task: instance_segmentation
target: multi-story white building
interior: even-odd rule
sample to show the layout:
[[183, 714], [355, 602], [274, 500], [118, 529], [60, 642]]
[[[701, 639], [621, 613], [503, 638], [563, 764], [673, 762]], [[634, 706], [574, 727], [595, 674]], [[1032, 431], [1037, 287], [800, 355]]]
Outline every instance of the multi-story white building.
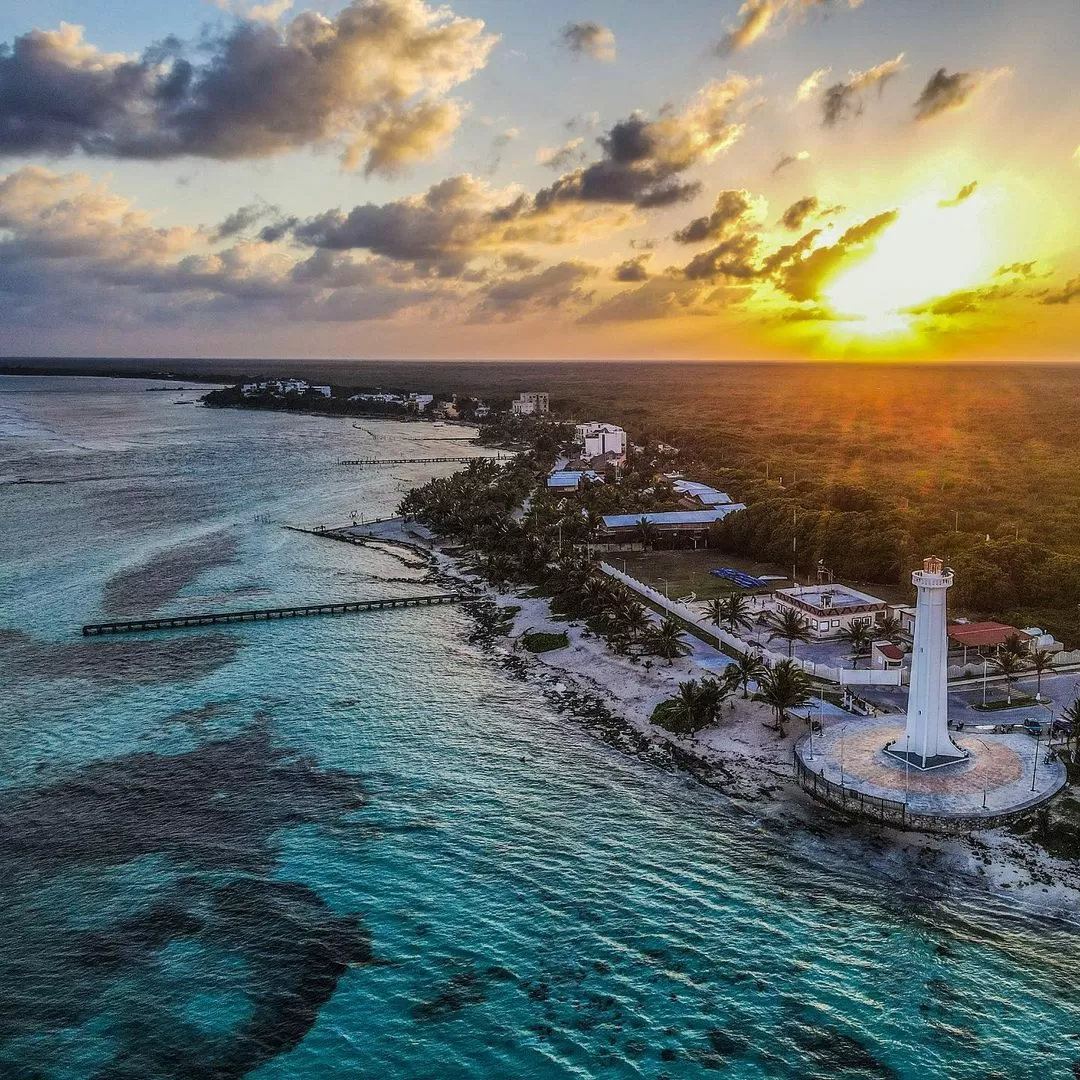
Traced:
[[577, 424], [575, 430], [577, 442], [583, 447], [583, 457], [590, 459], [609, 453], [622, 457], [626, 454], [627, 436], [625, 430], [618, 426], [596, 422]]
[[511, 408], [514, 415], [540, 415], [549, 413], [549, 394], [545, 392], [521, 392], [511, 404]]

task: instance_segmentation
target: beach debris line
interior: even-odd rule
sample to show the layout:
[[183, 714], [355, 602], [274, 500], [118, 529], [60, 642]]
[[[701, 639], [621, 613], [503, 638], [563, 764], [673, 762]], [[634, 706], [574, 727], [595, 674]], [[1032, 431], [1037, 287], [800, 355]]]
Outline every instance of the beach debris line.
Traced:
[[82, 627], [82, 635], [88, 636], [169, 629], [191, 628], [234, 623], [342, 614], [401, 608], [434, 606], [459, 602], [465, 598], [462, 594], [454, 592], [404, 597], [393, 597], [330, 603], [304, 604], [264, 609], [255, 609], [227, 612], [215, 612], [167, 617], [124, 620], [87, 624]]

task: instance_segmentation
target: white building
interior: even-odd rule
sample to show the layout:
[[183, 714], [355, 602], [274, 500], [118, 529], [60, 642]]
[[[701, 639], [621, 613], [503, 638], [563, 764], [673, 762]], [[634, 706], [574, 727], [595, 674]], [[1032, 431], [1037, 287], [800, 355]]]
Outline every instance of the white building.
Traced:
[[332, 390], [330, 386], [322, 385], [314, 385], [310, 387], [311, 391], [319, 394], [326, 398], [330, 398], [332, 395]]
[[583, 447], [584, 458], [591, 459], [609, 453], [621, 457], [625, 456], [627, 444], [627, 435], [624, 429], [615, 425], [593, 422], [577, 425], [575, 431], [578, 443]]
[[963, 760], [967, 755], [951, 741], [948, 729], [947, 679], [948, 649], [946, 610], [946, 595], [953, 582], [953, 573], [943, 567], [942, 559], [931, 557], [924, 560], [924, 569], [913, 572], [912, 580], [917, 589], [916, 614], [905, 734], [886, 750], [916, 769], [931, 769]]
[[512, 413], [519, 416], [548, 414], [549, 410], [549, 394], [545, 392], [522, 392], [511, 404]]
[[773, 596], [774, 605], [779, 614], [791, 609], [807, 620], [813, 639], [820, 639], [839, 636], [843, 630], [853, 625], [862, 624], [872, 628], [886, 613], [888, 607], [885, 601], [845, 586], [826, 584], [776, 590]]

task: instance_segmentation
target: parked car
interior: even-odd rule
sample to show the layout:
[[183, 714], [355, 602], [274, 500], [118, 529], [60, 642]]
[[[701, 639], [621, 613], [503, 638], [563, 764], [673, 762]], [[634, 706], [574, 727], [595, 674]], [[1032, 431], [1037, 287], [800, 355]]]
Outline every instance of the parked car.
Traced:
[[1043, 734], [1044, 728], [1043, 724], [1039, 720], [1032, 718], [1026, 718], [1023, 723], [1024, 730], [1032, 737], [1039, 737]]
[[1071, 737], [1074, 731], [1074, 726], [1072, 722], [1062, 718], [1058, 718], [1054, 720], [1052, 727], [1052, 733], [1056, 734], [1060, 734]]

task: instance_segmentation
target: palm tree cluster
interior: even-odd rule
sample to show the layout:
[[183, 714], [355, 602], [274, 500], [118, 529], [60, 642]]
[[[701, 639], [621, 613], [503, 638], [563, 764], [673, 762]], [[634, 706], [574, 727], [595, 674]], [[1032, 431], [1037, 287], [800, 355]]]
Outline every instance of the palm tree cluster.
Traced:
[[808, 675], [791, 660], [781, 660], [765, 671], [758, 681], [759, 689], [753, 698], [772, 707], [778, 732], [781, 738], [785, 737], [784, 724], [787, 719], [788, 710], [808, 705], [812, 697], [812, 684]]
[[719, 680], [705, 676], [702, 680], [692, 679], [682, 682], [677, 695], [658, 706], [653, 715], [654, 722], [677, 734], [692, 734], [716, 723], [719, 718], [722, 705], [733, 689], [735, 682], [729, 676]]

